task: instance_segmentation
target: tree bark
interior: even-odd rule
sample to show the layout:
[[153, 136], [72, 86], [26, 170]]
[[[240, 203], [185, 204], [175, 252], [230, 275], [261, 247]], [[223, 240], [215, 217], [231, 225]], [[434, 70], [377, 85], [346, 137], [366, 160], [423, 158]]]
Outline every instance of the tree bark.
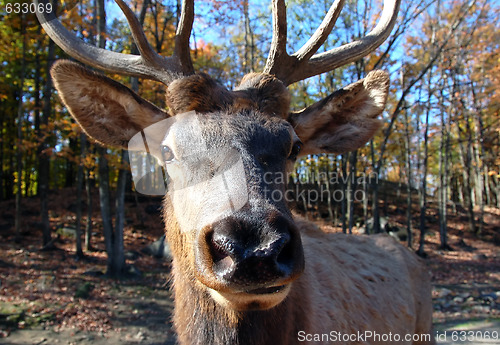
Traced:
[[[4, 144], [4, 140], [0, 140], [0, 201], [4, 201], [4, 147], [3, 142]], [[3, 107], [0, 107], [0, 128], [4, 128], [4, 114]], [[1, 129], [0, 133], [2, 133]]]
[[[48, 195], [50, 176], [50, 160], [47, 152], [48, 146], [48, 139], [46, 138], [41, 145], [41, 151], [42, 153], [39, 158], [39, 184], [41, 219], [43, 238], [43, 247], [47, 246], [51, 240], [52, 236], [50, 226], [48, 210]], [[54, 42], [49, 38], [46, 68], [46, 81], [43, 88], [42, 113], [41, 125], [45, 128], [48, 126], [52, 111], [52, 106], [51, 102], [52, 94], [52, 80], [50, 74], [50, 69], [54, 60], [55, 50]]]
[[355, 201], [355, 191], [357, 187], [356, 179], [357, 167], [357, 159], [358, 151], [356, 150], [350, 153], [350, 169], [348, 185], [348, 189], [349, 193], [348, 201], [349, 209], [348, 207], [349, 217], [349, 226], [348, 228], [349, 234], [352, 234], [352, 230], [354, 225], [354, 221]]
[[106, 149], [102, 147], [98, 147], [98, 153], [99, 191], [100, 206], [103, 225], [103, 229], [105, 240], [105, 244], [107, 255], [107, 275], [113, 276], [115, 275], [114, 268], [114, 236], [110, 203], [109, 169], [109, 168], [106, 156]]
[[15, 241], [18, 242], [21, 240], [21, 209], [22, 187], [22, 142], [23, 138], [22, 133], [22, 127], [24, 119], [24, 112], [23, 103], [26, 63], [26, 46], [25, 23], [25, 18], [24, 14], [21, 14], [21, 34], [23, 38], [22, 43], [22, 55], [20, 73], [20, 80], [18, 94], [17, 124], [17, 134], [16, 157], [17, 178], [16, 185], [16, 193], [15, 206], [16, 210], [15, 217]]
[[424, 157], [422, 167], [422, 174], [423, 172], [420, 203], [420, 237], [419, 246], [417, 254], [423, 257], [426, 255], [425, 250], [426, 219], [427, 187], [428, 160], [428, 137], [430, 110], [430, 105], [428, 105], [426, 112], [425, 120], [424, 141]]
[[243, 67], [245, 74], [249, 73], [254, 71], [255, 59], [255, 48], [253, 31], [250, 24], [249, 11], [249, 7], [248, 0], [243, 0], [243, 9], [245, 29], [244, 37], [245, 43], [244, 59], [245, 59]]
[[407, 194], [407, 201], [406, 199], [407, 207], [406, 211], [407, 225], [406, 223], [407, 231], [407, 244], [409, 248], [412, 248], [412, 185], [413, 181], [412, 174], [411, 151], [411, 145], [409, 117], [407, 110], [403, 113], [405, 114], [404, 118], [405, 120], [404, 124], [405, 128], [405, 156], [407, 176], [407, 186], [406, 190]]
[[[85, 169], [85, 186], [86, 190], [87, 208], [87, 217], [85, 233], [85, 248], [88, 252], [93, 250], [92, 245], [92, 211], [93, 205], [91, 187], [92, 189], [92, 181], [90, 175], [89, 169]], [[82, 144], [83, 146], [83, 139]]]
[[460, 155], [463, 167], [463, 190], [465, 207], [467, 211], [469, 222], [470, 231], [476, 232], [476, 228], [474, 212], [474, 203], [473, 190], [471, 180], [471, 155], [470, 148], [464, 146], [460, 139], [460, 132], [459, 134], [459, 139]]
[[82, 248], [81, 231], [82, 207], [82, 192], [84, 181], [84, 173], [83, 164], [81, 161], [78, 166], [77, 173], [77, 177], [76, 192], [77, 196], [76, 205], [76, 227], [75, 231], [76, 241], [75, 246], [76, 244], [76, 258], [83, 258], [84, 256]]
[[347, 223], [346, 219], [347, 213], [347, 196], [346, 198], [347, 190], [347, 185], [345, 180], [347, 177], [347, 167], [348, 157], [349, 153], [346, 153], [342, 155], [341, 164], [342, 168], [342, 176], [341, 180], [342, 190], [341, 211], [342, 231], [343, 233], [347, 233]]
[[[447, 212], [448, 190], [448, 168], [449, 134], [446, 121], [444, 108], [441, 112], [441, 138], [439, 154], [439, 180], [438, 203], [439, 224], [440, 244], [440, 248], [443, 250], [448, 250], [449, 248], [447, 236]], [[441, 94], [439, 97], [440, 104], [444, 104], [443, 88], [441, 88]], [[448, 119], [450, 119], [451, 115], [448, 115]]]
[[[114, 270], [115, 275], [122, 275], [125, 270], [125, 263], [124, 250], [123, 233], [125, 221], [125, 189], [128, 177], [128, 168], [120, 168], [118, 176], [116, 202], [116, 212], [114, 244]], [[128, 163], [128, 155], [126, 151], [122, 149], [121, 153], [122, 163]]]

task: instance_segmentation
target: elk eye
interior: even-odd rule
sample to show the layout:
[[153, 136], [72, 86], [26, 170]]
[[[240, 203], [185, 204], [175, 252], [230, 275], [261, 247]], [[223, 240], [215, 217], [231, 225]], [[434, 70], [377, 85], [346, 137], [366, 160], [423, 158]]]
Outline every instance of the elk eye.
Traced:
[[297, 158], [299, 153], [300, 153], [302, 146], [302, 142], [297, 142], [293, 144], [290, 154], [288, 158], [290, 160], [295, 161]]
[[163, 161], [163, 162], [167, 164], [172, 162], [174, 159], [175, 158], [173, 153], [171, 149], [168, 146], [164, 145], [162, 146], [161, 147], [161, 153]]

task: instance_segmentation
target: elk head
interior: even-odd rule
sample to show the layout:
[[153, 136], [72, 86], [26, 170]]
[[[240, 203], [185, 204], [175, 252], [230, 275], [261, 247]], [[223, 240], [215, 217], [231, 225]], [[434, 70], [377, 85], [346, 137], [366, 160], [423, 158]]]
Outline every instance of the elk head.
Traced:
[[[166, 118], [179, 116], [179, 121], [175, 121], [154, 145], [159, 158], [165, 166], [175, 190], [184, 192], [166, 196], [164, 211], [168, 239], [173, 251], [175, 280], [189, 281], [193, 288], [213, 297], [219, 304], [235, 310], [266, 309], [275, 306], [286, 297], [292, 283], [302, 273], [304, 262], [300, 234], [284, 199], [275, 196], [285, 192], [286, 179], [271, 178], [286, 173], [298, 156], [323, 152], [340, 153], [355, 149], [366, 143], [381, 125], [377, 117], [384, 109], [389, 83], [386, 72], [373, 71], [366, 78], [335, 92], [328, 97], [301, 111], [291, 112], [287, 85], [330, 70], [358, 59], [377, 48], [388, 36], [395, 22], [400, 1], [385, 1], [380, 23], [364, 38], [323, 53], [316, 53], [331, 31], [345, 1], [337, 0], [316, 32], [304, 46], [291, 56], [286, 51], [286, 11], [284, 0], [273, 0], [273, 37], [270, 53], [264, 72], [246, 75], [237, 89], [230, 91], [206, 74], [194, 74], [190, 57], [189, 38], [194, 16], [193, 0], [184, 0], [173, 56], [167, 58], [159, 56], [148, 43], [136, 17], [122, 0], [116, 0], [129, 22], [140, 56], [120, 54], [91, 46], [78, 39], [65, 29], [58, 20], [46, 13], [37, 13], [45, 30], [58, 45], [77, 60], [102, 70], [157, 80], [168, 85], [166, 97], [169, 112], [159, 109], [121, 84], [72, 62], [60, 61], [53, 66], [52, 75], [61, 98], [73, 116], [88, 135], [104, 145], [125, 147], [134, 134]], [[241, 187], [242, 193], [236, 193], [239, 205], [228, 210], [219, 191], [207, 186], [195, 190], [191, 187], [216, 178], [227, 166], [240, 166], [240, 172], [229, 176], [224, 183], [224, 189], [233, 190]], [[181, 115], [193, 111], [197, 114], [193, 117]]]

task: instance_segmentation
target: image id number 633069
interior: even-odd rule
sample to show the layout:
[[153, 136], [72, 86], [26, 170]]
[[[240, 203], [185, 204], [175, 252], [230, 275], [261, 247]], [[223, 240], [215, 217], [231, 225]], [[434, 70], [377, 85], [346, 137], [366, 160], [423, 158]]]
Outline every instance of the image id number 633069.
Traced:
[[53, 5], [49, 2], [45, 3], [37, 3], [37, 4], [30, 2], [24, 2], [22, 3], [18, 2], [13, 3], [9, 3], [5, 4], [5, 9], [7, 13], [19, 14], [21, 13], [25, 14], [30, 13], [35, 13], [38, 9], [38, 12], [47, 13], [51, 13], [53, 9]]

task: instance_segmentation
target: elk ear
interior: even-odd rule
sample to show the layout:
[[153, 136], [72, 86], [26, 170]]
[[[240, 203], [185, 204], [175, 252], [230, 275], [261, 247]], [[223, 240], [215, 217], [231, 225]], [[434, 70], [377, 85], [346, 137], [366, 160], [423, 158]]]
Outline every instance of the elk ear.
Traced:
[[119, 83], [102, 75], [89, 70], [76, 63], [65, 60], [60, 60], [55, 63], [51, 70], [51, 74], [60, 96], [72, 115], [87, 134], [97, 141], [105, 145], [126, 148], [130, 138], [138, 132], [150, 125], [168, 117], [167, 113], [140, 97], [130, 89]]
[[386, 103], [389, 84], [389, 78], [387, 73], [382, 71], [372, 71], [363, 79], [335, 92], [326, 98], [303, 110], [290, 115], [289, 120], [303, 144], [301, 155], [320, 153], [341, 153], [354, 150], [365, 144], [381, 126], [382, 122], [377, 118], [382, 112]]

